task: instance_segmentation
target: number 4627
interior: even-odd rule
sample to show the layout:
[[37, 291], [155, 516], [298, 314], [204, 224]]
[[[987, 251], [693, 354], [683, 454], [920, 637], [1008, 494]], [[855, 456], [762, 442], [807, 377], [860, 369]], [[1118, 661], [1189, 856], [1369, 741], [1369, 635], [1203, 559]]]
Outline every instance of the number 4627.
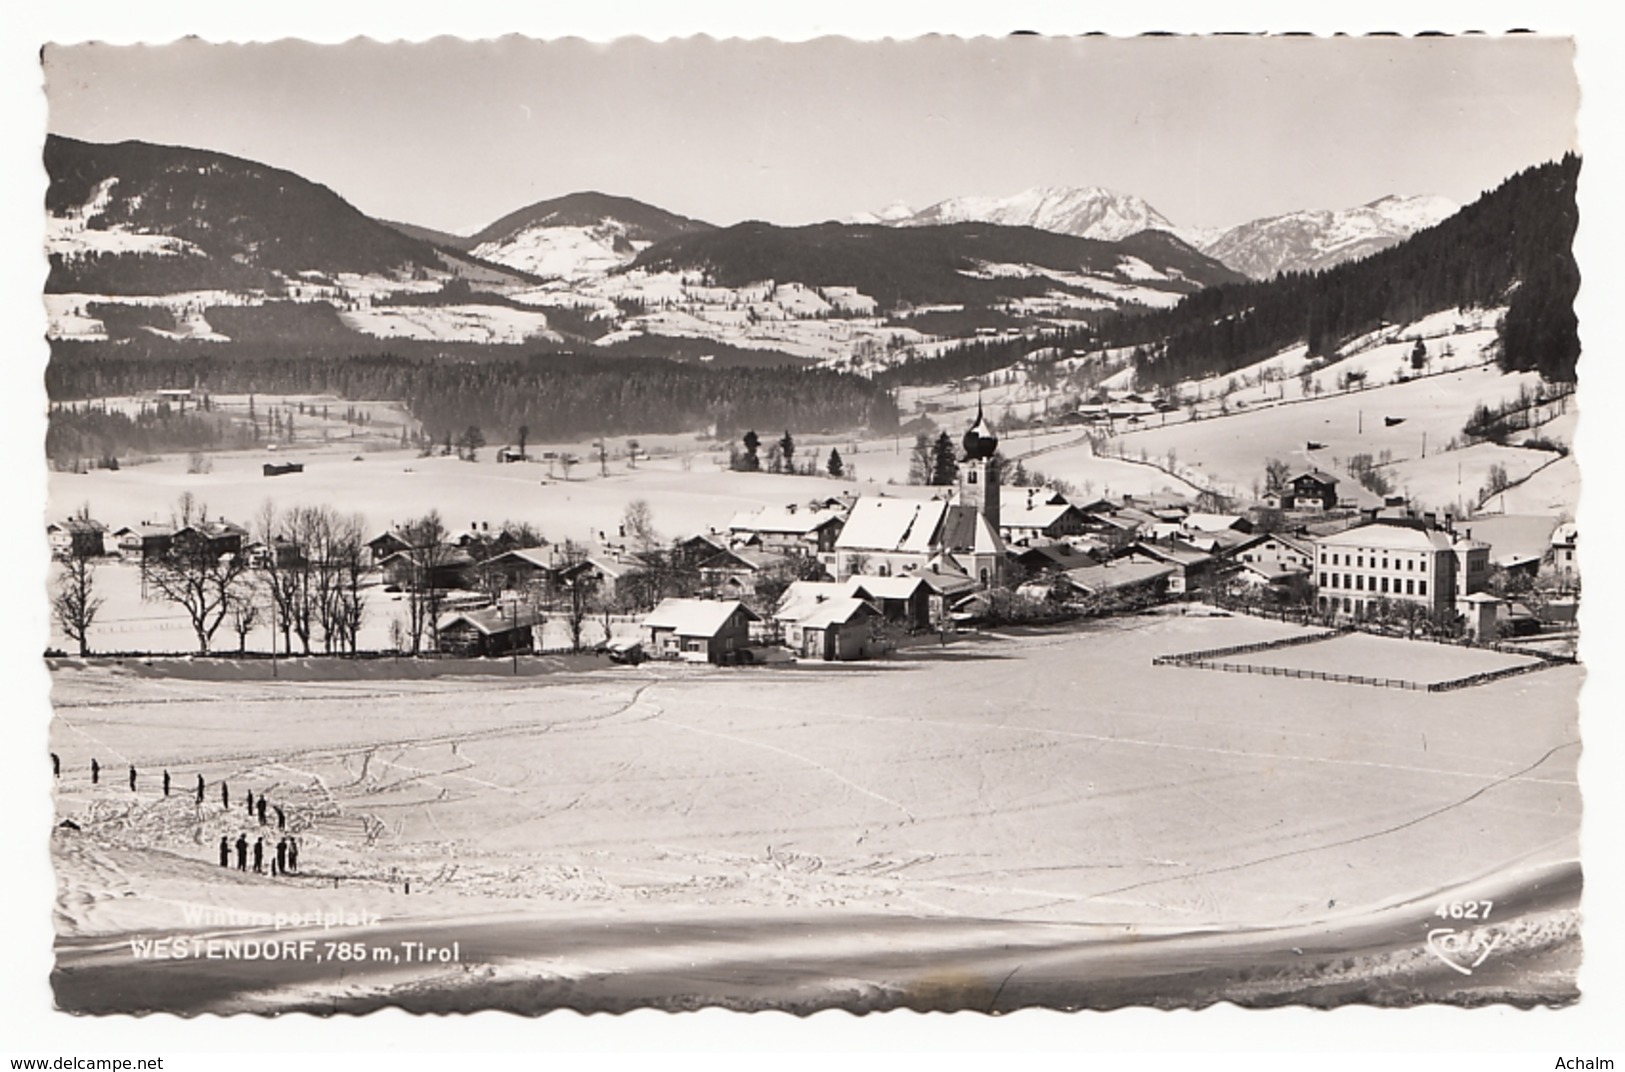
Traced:
[[1493, 906], [1493, 901], [1486, 900], [1482, 901], [1454, 901], [1442, 903], [1434, 914], [1441, 918], [1460, 920], [1488, 920]]

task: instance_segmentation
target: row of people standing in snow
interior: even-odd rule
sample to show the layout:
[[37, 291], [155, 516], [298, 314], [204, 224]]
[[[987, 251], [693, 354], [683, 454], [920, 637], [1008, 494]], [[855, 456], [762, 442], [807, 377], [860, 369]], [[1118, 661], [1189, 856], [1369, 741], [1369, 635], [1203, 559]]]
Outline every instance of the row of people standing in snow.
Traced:
[[[281, 805], [271, 805], [264, 793], [257, 799], [250, 789], [246, 797], [246, 806], [251, 818], [257, 815], [260, 826], [268, 825], [268, 807], [276, 814], [278, 830], [286, 830], [286, 813]], [[204, 777], [200, 772], [197, 776], [195, 791], [196, 804], [204, 803], [206, 784]], [[90, 761], [91, 785], [100, 784], [101, 765], [93, 756]], [[130, 791], [135, 792], [138, 788], [139, 772], [133, 764], [128, 767], [128, 780]], [[162, 771], [162, 792], [165, 797], [171, 796], [172, 780], [169, 770]], [[228, 782], [221, 780], [221, 807], [230, 809], [230, 792]], [[53, 776], [61, 779], [61, 761], [58, 755], [52, 751]]]
[[[239, 834], [234, 844], [227, 836], [222, 836], [219, 843], [219, 866], [223, 868], [229, 867], [234, 847], [238, 871], [247, 871], [249, 854], [252, 848], [252, 871], [257, 874], [265, 872], [265, 839], [261, 835], [250, 847], [245, 834]], [[296, 838], [289, 835], [280, 838], [275, 848], [275, 854], [270, 863], [270, 875], [275, 876], [298, 872], [299, 845]]]
[[[250, 820], [257, 819], [260, 826], [269, 826], [271, 812], [275, 815], [277, 829], [284, 832], [287, 827], [287, 813], [281, 804], [272, 804], [264, 793], [257, 797], [250, 789], [246, 794], [245, 807]], [[297, 840], [290, 834], [279, 839], [270, 867], [273, 875], [297, 872], [299, 850]], [[253, 871], [262, 874], [265, 869], [265, 838], [259, 837], [252, 846]], [[235, 846], [238, 869], [246, 871], [250, 847], [245, 834], [239, 834]], [[219, 846], [220, 867], [228, 867], [233, 845], [228, 837], [222, 837]], [[206, 784], [204, 776], [198, 773], [195, 789], [195, 802], [201, 807], [205, 800]], [[220, 784], [221, 806], [225, 811], [231, 808], [230, 785], [223, 779]], [[128, 784], [132, 792], [138, 791], [140, 773], [133, 764], [128, 767]], [[90, 761], [91, 785], [100, 784], [102, 767], [93, 756]], [[162, 792], [166, 798], [172, 794], [173, 782], [170, 772], [166, 768], [162, 773]], [[60, 780], [62, 773], [60, 756], [52, 751], [53, 776]]]

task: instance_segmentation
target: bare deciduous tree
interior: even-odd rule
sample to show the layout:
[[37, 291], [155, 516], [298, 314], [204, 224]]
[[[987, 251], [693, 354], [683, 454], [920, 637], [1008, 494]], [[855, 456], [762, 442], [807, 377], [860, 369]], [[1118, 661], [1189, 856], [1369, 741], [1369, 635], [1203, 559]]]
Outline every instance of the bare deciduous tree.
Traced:
[[95, 592], [95, 561], [85, 553], [72, 553], [63, 561], [62, 570], [57, 577], [51, 603], [53, 615], [67, 637], [78, 644], [80, 656], [89, 656], [88, 635], [103, 601]]

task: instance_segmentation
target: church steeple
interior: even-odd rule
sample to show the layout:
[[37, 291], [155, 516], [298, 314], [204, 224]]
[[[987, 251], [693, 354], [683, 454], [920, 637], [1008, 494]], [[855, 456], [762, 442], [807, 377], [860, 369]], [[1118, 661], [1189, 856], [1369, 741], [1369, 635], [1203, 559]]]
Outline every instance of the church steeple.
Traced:
[[981, 400], [979, 395], [976, 419], [962, 439], [965, 457], [959, 473], [959, 501], [963, 504], [975, 508], [995, 531], [999, 530], [1000, 511], [999, 474], [992, 460], [998, 447], [998, 438], [987, 422]]

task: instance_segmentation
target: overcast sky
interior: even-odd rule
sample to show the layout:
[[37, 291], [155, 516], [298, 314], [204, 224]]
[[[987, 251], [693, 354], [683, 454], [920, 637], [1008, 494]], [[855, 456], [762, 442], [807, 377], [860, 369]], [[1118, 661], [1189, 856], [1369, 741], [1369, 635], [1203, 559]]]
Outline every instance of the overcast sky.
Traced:
[[138, 139], [213, 149], [284, 167], [329, 186], [370, 214], [447, 229], [469, 231], [530, 202], [586, 188], [622, 194], [723, 225], [752, 217], [793, 224], [842, 217], [902, 200], [917, 208], [961, 194], [1006, 195], [1037, 185], [1101, 185], [1141, 195], [1176, 223], [1213, 226], [1296, 209], [1348, 207], [1390, 193], [1439, 193], [1466, 202], [1513, 171], [1572, 148], [1577, 97], [1570, 43], [1563, 38], [1022, 38], [859, 43], [832, 38], [798, 44], [735, 41], [544, 43], [518, 38], [489, 42], [216, 45], [193, 41], [163, 47], [80, 45], [45, 52], [51, 130], [96, 141]]

